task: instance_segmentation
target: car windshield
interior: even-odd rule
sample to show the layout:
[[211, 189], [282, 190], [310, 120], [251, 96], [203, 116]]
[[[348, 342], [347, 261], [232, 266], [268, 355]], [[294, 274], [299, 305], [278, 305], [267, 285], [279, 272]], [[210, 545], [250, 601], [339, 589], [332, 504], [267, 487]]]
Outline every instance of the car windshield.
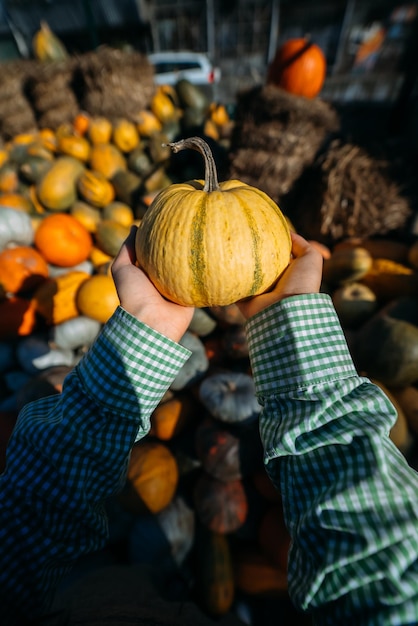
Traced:
[[155, 62], [155, 71], [158, 73], [174, 72], [192, 69], [200, 69], [200, 65], [196, 62], [191, 61], [187, 62], [188, 61], [182, 62], [169, 61], [165, 62]]

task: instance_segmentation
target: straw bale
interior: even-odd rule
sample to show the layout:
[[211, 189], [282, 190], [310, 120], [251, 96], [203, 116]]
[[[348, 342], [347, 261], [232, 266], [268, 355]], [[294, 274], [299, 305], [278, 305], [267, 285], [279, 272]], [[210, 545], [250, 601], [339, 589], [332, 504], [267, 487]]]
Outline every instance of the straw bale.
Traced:
[[412, 212], [408, 200], [401, 195], [399, 187], [390, 176], [388, 164], [385, 160], [375, 159], [363, 148], [354, 144], [335, 140], [301, 180], [300, 188], [291, 217], [292, 221], [304, 236], [331, 244], [345, 237], [384, 235], [403, 228]]
[[37, 131], [37, 126], [35, 118], [31, 110], [27, 110], [19, 111], [6, 117], [2, 117], [0, 121], [1, 134], [4, 139], [8, 140], [20, 133], [29, 133]]
[[80, 72], [83, 82], [82, 108], [93, 115], [101, 115], [111, 118], [126, 117], [132, 120], [140, 110], [148, 107], [155, 91], [154, 76], [154, 71], [146, 56], [136, 52], [123, 51], [102, 46], [94, 52], [83, 55], [80, 61]]
[[79, 110], [78, 104], [74, 102], [70, 101], [47, 110], [39, 116], [37, 122], [39, 128], [49, 128], [56, 130], [61, 124], [70, 123], [73, 121]]
[[338, 115], [329, 104], [319, 99], [308, 99], [292, 95], [272, 85], [248, 89], [237, 96], [236, 124], [231, 139], [229, 178], [238, 178], [261, 189], [277, 200], [283, 195], [289, 192], [306, 167], [312, 164], [317, 153], [328, 134], [337, 130], [339, 126]]

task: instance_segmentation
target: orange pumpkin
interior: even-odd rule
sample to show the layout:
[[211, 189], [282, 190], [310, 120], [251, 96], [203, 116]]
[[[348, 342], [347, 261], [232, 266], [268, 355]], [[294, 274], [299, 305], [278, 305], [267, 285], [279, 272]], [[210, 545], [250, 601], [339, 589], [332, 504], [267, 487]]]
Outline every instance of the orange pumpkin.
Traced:
[[268, 69], [267, 83], [277, 85], [292, 94], [309, 98], [313, 98], [317, 96], [321, 90], [326, 77], [326, 59], [321, 49], [315, 44], [304, 38], [295, 38], [287, 41], [278, 49]]
[[150, 434], [163, 441], [172, 439], [176, 435], [182, 431], [184, 427], [188, 424], [192, 416], [195, 405], [189, 395], [179, 395], [160, 403], [156, 408], [151, 416], [151, 427]]
[[75, 133], [83, 137], [87, 132], [89, 127], [90, 121], [90, 115], [84, 111], [80, 111], [75, 117], [72, 124]]
[[127, 164], [124, 156], [117, 146], [110, 143], [101, 143], [92, 146], [90, 154], [90, 167], [91, 169], [104, 175], [106, 179], [110, 180], [120, 170], [127, 170]]
[[30, 200], [21, 194], [12, 192], [10, 193], [2, 193], [0, 196], [0, 206], [4, 206], [29, 213], [32, 208], [32, 204]]
[[36, 247], [48, 263], [62, 267], [72, 267], [86, 260], [89, 256], [92, 245], [92, 239], [90, 234], [86, 228], [74, 217], [66, 213], [55, 213], [44, 218], [36, 230], [34, 243]]
[[58, 151], [66, 155], [71, 156], [85, 163], [89, 159], [90, 153], [90, 143], [86, 138], [76, 134], [74, 131], [67, 134], [62, 134], [58, 137], [57, 146]]
[[114, 123], [113, 132], [113, 142], [122, 153], [126, 153], [130, 152], [138, 146], [140, 141], [138, 130], [134, 123], [124, 118], [120, 118]]
[[159, 442], [143, 441], [132, 449], [127, 476], [129, 484], [137, 495], [138, 507], [155, 514], [166, 508], [172, 500], [177, 488], [179, 473], [176, 460], [172, 453], [166, 445]]
[[19, 297], [14, 296], [0, 301], [0, 340], [6, 340], [16, 336], [25, 336], [29, 335], [34, 331], [36, 324], [36, 307], [32, 301]]
[[39, 252], [29, 246], [17, 246], [17, 247], [6, 249], [0, 252], [0, 284], [5, 292], [15, 294], [33, 291], [48, 275], [48, 267], [46, 262]]

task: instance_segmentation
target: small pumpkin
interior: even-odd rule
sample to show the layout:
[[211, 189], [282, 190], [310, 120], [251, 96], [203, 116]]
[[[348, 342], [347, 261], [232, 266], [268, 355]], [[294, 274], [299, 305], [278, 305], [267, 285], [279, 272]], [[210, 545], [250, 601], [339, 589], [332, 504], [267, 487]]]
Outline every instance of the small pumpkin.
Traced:
[[213, 420], [209, 418], [203, 420], [196, 429], [195, 434], [195, 442], [197, 455], [202, 464], [203, 469], [211, 476], [222, 481], [236, 480], [243, 478], [242, 474], [240, 452], [240, 438], [227, 430]]
[[139, 134], [135, 124], [126, 118], [121, 118], [116, 120], [113, 126], [113, 131], [112, 140], [115, 146], [123, 153], [128, 153], [137, 148], [140, 142]]
[[121, 246], [129, 234], [129, 226], [124, 225], [113, 219], [102, 219], [97, 225], [95, 238], [97, 247], [103, 252], [112, 257], [116, 256]]
[[61, 134], [58, 138], [57, 145], [57, 149], [60, 153], [71, 156], [78, 159], [83, 162], [87, 162], [90, 156], [90, 142], [85, 137], [78, 135], [74, 132], [66, 134]]
[[74, 203], [71, 208], [69, 213], [73, 217], [79, 221], [86, 229], [90, 233], [95, 233], [98, 225], [102, 219], [102, 215], [100, 209], [92, 206], [86, 202], [79, 200]]
[[195, 404], [189, 395], [184, 394], [182, 395], [178, 394], [160, 403], [153, 412], [151, 416], [151, 424], [150, 435], [156, 437], [162, 441], [166, 441], [170, 440], [181, 432], [190, 421], [195, 410]]
[[228, 423], [237, 423], [250, 422], [258, 418], [261, 411], [261, 407], [258, 402], [255, 392], [255, 387], [253, 377], [242, 372], [226, 371], [211, 373], [200, 383], [199, 392], [199, 399], [212, 416], [215, 418]]
[[164, 443], [145, 440], [133, 447], [129, 463], [127, 477], [128, 484], [137, 495], [139, 509], [153, 513], [158, 513], [167, 507], [175, 496], [179, 477], [177, 464], [174, 455]]
[[77, 308], [81, 314], [96, 320], [104, 324], [111, 316], [119, 304], [119, 300], [112, 276], [98, 274], [89, 277], [80, 287], [77, 292], [76, 301]]
[[31, 201], [27, 197], [20, 193], [14, 192], [8, 193], [0, 193], [0, 207], [12, 208], [29, 213], [32, 209], [32, 205]]
[[192, 352], [190, 357], [180, 370], [173, 381], [170, 388], [175, 391], [181, 390], [190, 386], [200, 380], [205, 374], [209, 367], [209, 363], [204, 345], [200, 338], [188, 331], [185, 332], [179, 343]]
[[287, 590], [287, 574], [280, 568], [272, 563], [257, 547], [249, 546], [239, 546], [239, 549], [235, 550], [233, 554], [233, 561], [234, 577], [236, 588], [242, 592], [252, 595], [257, 595], [275, 592], [283, 592]]
[[100, 322], [84, 316], [79, 315], [55, 325], [51, 330], [50, 339], [58, 348], [65, 349], [70, 349], [74, 350], [83, 346], [90, 346], [97, 336], [100, 330], [101, 326]]
[[15, 192], [18, 190], [20, 181], [19, 180], [19, 172], [18, 165], [14, 163], [8, 162], [1, 167], [0, 172], [0, 193], [6, 193]]
[[151, 100], [150, 107], [152, 112], [162, 125], [176, 118], [176, 112], [177, 110], [171, 98], [160, 89], [158, 89], [154, 95]]
[[50, 168], [37, 184], [37, 195], [39, 200], [43, 206], [52, 211], [63, 211], [70, 208], [77, 198], [76, 181], [84, 169], [83, 163], [79, 160], [69, 156], [63, 156], [57, 158]]
[[326, 74], [326, 59], [320, 47], [309, 40], [305, 38], [292, 38], [279, 47], [268, 69], [267, 83], [277, 85], [292, 94], [309, 98], [313, 98], [317, 96], [321, 90], [325, 80]]
[[137, 129], [140, 135], [141, 136], [148, 137], [154, 133], [162, 130], [162, 124], [156, 115], [151, 111], [144, 109], [138, 113], [136, 119]]
[[89, 127], [87, 132], [88, 138], [93, 145], [101, 143], [108, 143], [111, 141], [113, 128], [112, 124], [108, 118], [101, 116], [97, 116], [90, 119]]
[[207, 528], [214, 532], [225, 534], [231, 533], [237, 530], [243, 525], [246, 520], [248, 512], [248, 499], [242, 481], [238, 479], [227, 481], [221, 481], [211, 476], [205, 472], [202, 472], [196, 482], [193, 495], [195, 508], [198, 517], [201, 523]]
[[3, 250], [0, 254], [0, 284], [4, 292], [13, 294], [26, 293], [32, 291], [45, 280], [48, 275], [48, 267], [46, 261], [40, 253], [30, 246], [18, 246]]
[[81, 136], [85, 136], [88, 130], [90, 122], [90, 115], [84, 111], [80, 111], [74, 118], [72, 124], [75, 133]]
[[324, 259], [323, 272], [323, 280], [328, 285], [335, 286], [359, 280], [368, 273], [371, 268], [373, 263], [373, 259], [371, 255], [365, 248], [358, 247], [352, 248], [340, 248], [334, 251], [329, 259]]
[[85, 200], [90, 204], [97, 207], [103, 207], [113, 201], [115, 197], [115, 190], [112, 184], [101, 172], [90, 170], [85, 170], [78, 179], [77, 186], [79, 192], [83, 198]]
[[54, 366], [65, 366], [72, 367], [74, 364], [74, 354], [72, 350], [65, 350], [51, 347], [46, 339], [41, 335], [30, 334], [30, 336], [24, 337], [19, 341], [16, 350], [17, 359], [22, 369], [29, 374], [35, 374]]
[[104, 207], [102, 212], [103, 216], [103, 220], [112, 220], [120, 224], [125, 227], [129, 227], [133, 224], [135, 216], [133, 211], [131, 207], [125, 203], [117, 201], [113, 201]]
[[78, 290], [83, 283], [91, 276], [88, 273], [79, 271], [71, 271], [44, 282], [36, 291], [33, 297], [37, 312], [42, 316], [48, 325], [58, 325], [78, 316], [79, 312], [76, 302], [76, 298]]
[[215, 165], [209, 146], [202, 138], [194, 137], [170, 145], [174, 152], [187, 148], [197, 149], [204, 156], [206, 169], [206, 183], [197, 180], [187, 183], [170, 185], [159, 193], [145, 214], [139, 226], [136, 239], [136, 251], [137, 259], [157, 288], [165, 297], [182, 305], [202, 307], [231, 304], [243, 298], [262, 293], [272, 285], [287, 266], [290, 259], [291, 243], [289, 227], [280, 209], [264, 192], [238, 181], [230, 181], [218, 184]]
[[27, 213], [11, 208], [4, 208], [0, 208], [0, 250], [2, 250], [9, 245], [18, 245], [29, 246], [33, 243], [34, 237], [34, 229], [30, 217]]
[[72, 215], [65, 213], [57, 213], [46, 216], [41, 222], [36, 230], [34, 239], [35, 245], [42, 255], [49, 263], [62, 267], [72, 267], [88, 259], [92, 245], [92, 239], [88, 230]]
[[127, 164], [124, 156], [117, 146], [110, 143], [100, 143], [92, 146], [90, 154], [90, 166], [93, 171], [99, 172], [109, 180], [120, 170], [127, 170]]

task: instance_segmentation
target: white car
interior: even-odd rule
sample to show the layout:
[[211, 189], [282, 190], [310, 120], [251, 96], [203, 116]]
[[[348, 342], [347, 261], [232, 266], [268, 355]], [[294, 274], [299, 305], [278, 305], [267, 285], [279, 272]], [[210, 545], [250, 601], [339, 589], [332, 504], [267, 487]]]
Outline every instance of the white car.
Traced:
[[221, 76], [221, 72], [219, 68], [213, 66], [209, 59], [205, 54], [185, 51], [177, 52], [169, 52], [158, 52], [149, 54], [148, 58], [155, 70], [155, 75], [154, 79], [156, 84], [174, 85], [181, 79], [186, 79], [196, 85], [211, 85], [219, 82]]

